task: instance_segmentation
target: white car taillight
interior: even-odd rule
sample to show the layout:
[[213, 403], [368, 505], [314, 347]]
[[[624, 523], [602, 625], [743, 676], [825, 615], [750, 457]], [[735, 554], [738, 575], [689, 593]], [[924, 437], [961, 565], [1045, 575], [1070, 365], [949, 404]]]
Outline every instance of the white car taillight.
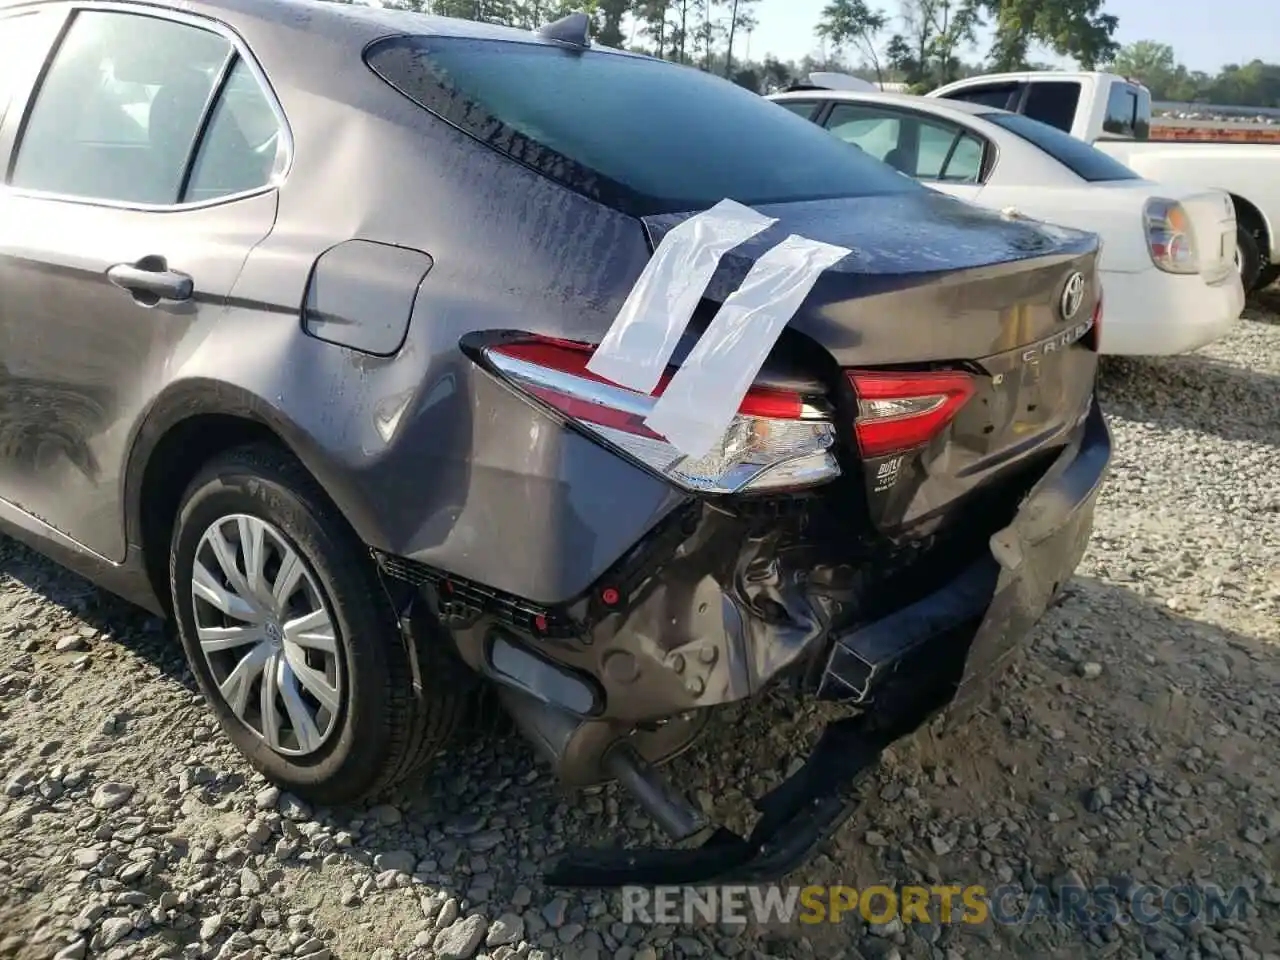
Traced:
[[624, 452], [673, 483], [692, 491], [719, 493], [802, 488], [825, 482], [841, 474], [833, 451], [835, 430], [828, 413], [800, 394], [767, 388], [752, 388], [713, 451], [697, 459], [687, 457], [643, 423], [670, 378], [665, 376], [652, 397], [620, 387], [586, 370], [593, 348], [579, 343], [532, 337], [488, 347], [483, 352], [492, 369], [518, 390], [538, 400], [601, 441]]
[[1195, 235], [1189, 215], [1180, 203], [1168, 199], [1152, 198], [1145, 205], [1143, 217], [1149, 252], [1154, 263], [1159, 269], [1175, 274], [1193, 274], [1199, 272], [1199, 259]]

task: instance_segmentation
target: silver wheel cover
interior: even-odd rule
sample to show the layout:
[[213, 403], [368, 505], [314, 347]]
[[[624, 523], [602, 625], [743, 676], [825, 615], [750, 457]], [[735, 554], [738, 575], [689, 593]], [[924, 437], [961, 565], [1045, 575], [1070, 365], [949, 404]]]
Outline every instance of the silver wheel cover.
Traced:
[[196, 635], [204, 660], [223, 699], [243, 724], [278, 754], [303, 757], [320, 749], [336, 728], [344, 697], [343, 669], [338, 634], [329, 613], [330, 606], [303, 558], [276, 527], [252, 515], [230, 515], [215, 521], [203, 534], [195, 552], [191, 588]]

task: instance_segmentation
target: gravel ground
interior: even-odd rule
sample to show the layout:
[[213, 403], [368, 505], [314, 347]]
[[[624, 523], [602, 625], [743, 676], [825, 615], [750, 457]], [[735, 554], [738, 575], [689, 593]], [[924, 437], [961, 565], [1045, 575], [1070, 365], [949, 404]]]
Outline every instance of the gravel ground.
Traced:
[[[1000, 685], [994, 710], [948, 741], [923, 733], [895, 747], [868, 789], [868, 801], [826, 853], [792, 879], [798, 883], [948, 882], [1019, 885], [1029, 898], [1037, 886], [1085, 882], [1245, 885], [1245, 917], [1142, 928], [1037, 922], [1028, 926], [900, 924], [770, 928], [627, 926], [615, 894], [549, 892], [537, 879], [543, 858], [573, 841], [649, 837], [647, 820], [611, 788], [574, 799], [560, 792], [517, 739], [477, 740], [382, 805], [362, 811], [315, 811], [265, 785], [237, 758], [216, 730], [163, 626], [8, 540], [0, 543], [0, 957], [127, 957], [494, 958], [842, 957], [891, 958], [1138, 956], [1280, 960], [1280, 294], [1273, 291], [1230, 338], [1194, 356], [1156, 362], [1109, 362], [1103, 386], [1118, 449], [1089, 554], [1066, 598], [1037, 629], [1026, 657]], [[743, 821], [745, 795], [775, 783], [821, 721], [816, 711], [772, 702], [722, 712], [698, 748], [676, 761], [680, 781], [730, 823]]]

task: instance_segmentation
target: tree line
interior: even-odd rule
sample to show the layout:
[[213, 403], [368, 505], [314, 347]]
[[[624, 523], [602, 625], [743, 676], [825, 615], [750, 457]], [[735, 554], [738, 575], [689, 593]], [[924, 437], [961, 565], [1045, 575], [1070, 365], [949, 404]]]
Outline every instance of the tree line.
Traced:
[[1181, 102], [1196, 102], [1227, 105], [1280, 108], [1280, 64], [1255, 60], [1245, 65], [1229, 64], [1215, 75], [1189, 69], [1177, 61], [1173, 48], [1166, 44], [1146, 40], [1127, 45], [1119, 52], [1112, 67], [1116, 72], [1141, 81], [1151, 90], [1153, 99]]
[[[873, 0], [828, 0], [815, 29], [816, 52], [795, 62], [751, 56], [760, 0], [391, 0], [387, 5], [531, 29], [576, 10], [591, 16], [593, 38], [604, 45], [633, 50], [714, 72], [761, 93], [776, 92], [815, 70], [839, 70], [873, 80], [899, 82], [918, 93], [979, 72], [1052, 68], [1029, 59], [1030, 50], [1040, 47], [1076, 61], [1082, 69], [1109, 69], [1145, 82], [1157, 100], [1196, 101], [1249, 106], [1280, 106], [1280, 64], [1229, 65], [1216, 75], [1186, 70], [1167, 45], [1145, 40], [1122, 48], [1113, 38], [1119, 19], [1104, 11], [1104, 0], [897, 0], [896, 14], [885, 13]], [[992, 37], [986, 55], [972, 58], [984, 30]]]

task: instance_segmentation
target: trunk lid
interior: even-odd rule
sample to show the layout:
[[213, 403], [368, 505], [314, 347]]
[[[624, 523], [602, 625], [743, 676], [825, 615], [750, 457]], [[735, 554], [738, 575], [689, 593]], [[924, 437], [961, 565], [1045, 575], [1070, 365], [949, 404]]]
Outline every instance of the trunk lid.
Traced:
[[[854, 253], [823, 273], [788, 326], [821, 344], [842, 367], [980, 358], [1052, 335], [1059, 327], [1051, 288], [1083, 263], [1092, 268], [1098, 241], [1088, 233], [1027, 220], [1005, 219], [997, 213], [927, 190], [904, 194], [757, 206], [761, 213], [779, 219], [777, 224], [726, 254], [706, 290], [705, 299], [717, 305], [740, 286], [754, 261], [791, 233], [848, 248]], [[643, 218], [654, 248], [671, 228], [692, 214], [675, 214]]]
[[[828, 374], [828, 389], [838, 400], [851, 454], [860, 460], [872, 522], [885, 533], [917, 528], [929, 521], [943, 522], [982, 488], [994, 488], [1069, 443], [1092, 403], [1097, 358], [1090, 335], [1097, 292], [1097, 240], [1092, 234], [1013, 219], [929, 191], [908, 194], [756, 207], [780, 222], [725, 255], [705, 294], [709, 313], [740, 285], [754, 261], [790, 233], [848, 248], [854, 253], [823, 273], [788, 327], [819, 346], [847, 376]], [[847, 370], [955, 368], [972, 374], [976, 391], [942, 433], [920, 447], [875, 457], [858, 457], [852, 429], [858, 408]], [[644, 220], [655, 245], [684, 215], [668, 215]], [[1083, 287], [1064, 313], [1066, 286], [1079, 273]], [[790, 332], [779, 343], [764, 372], [776, 368]]]

